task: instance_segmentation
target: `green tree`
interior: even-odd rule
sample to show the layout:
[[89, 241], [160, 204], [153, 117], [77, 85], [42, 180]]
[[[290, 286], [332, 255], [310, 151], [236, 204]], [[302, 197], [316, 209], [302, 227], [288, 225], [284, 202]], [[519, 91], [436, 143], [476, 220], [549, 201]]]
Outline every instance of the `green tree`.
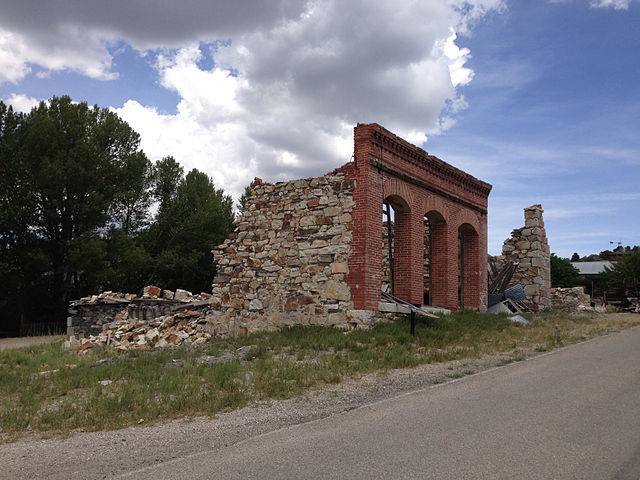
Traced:
[[552, 287], [573, 287], [582, 285], [584, 281], [578, 270], [572, 265], [568, 259], [557, 257], [553, 252], [550, 257], [551, 279], [551, 283]]
[[223, 189], [216, 189], [210, 177], [193, 168], [179, 184], [175, 196], [164, 209], [159, 210], [156, 228], [161, 232], [159, 238], [163, 239], [156, 260], [156, 276], [158, 283], [167, 288], [183, 288], [197, 292], [209, 290], [215, 271], [210, 248], [223, 242], [234, 227], [234, 220], [231, 197], [224, 194]]
[[115, 228], [120, 228], [129, 235], [134, 234], [149, 224], [149, 208], [153, 198], [152, 186], [154, 181], [154, 171], [151, 163], [142, 151], [138, 151], [129, 156], [118, 171], [118, 185], [109, 213], [110, 220]]
[[600, 276], [600, 280], [607, 286], [623, 288], [629, 290], [637, 296], [640, 290], [640, 249], [634, 249], [627, 252], [623, 255], [614, 263], [612, 268], [607, 268]]
[[[41, 103], [27, 115], [16, 115], [0, 104], [3, 128], [0, 167], [3, 175], [0, 236], [5, 240], [2, 254], [4, 266], [14, 264], [20, 270], [15, 297], [6, 300], [31, 307], [26, 316], [62, 320], [66, 315], [66, 302], [92, 288], [89, 271], [95, 269], [104, 249], [100, 236], [110, 225], [132, 232], [143, 225], [150, 200], [147, 183], [139, 175], [149, 169], [148, 161], [139, 148], [139, 135], [113, 112], [83, 103], [73, 103], [67, 95]], [[21, 307], [22, 316], [29, 308]]]
[[580, 257], [578, 253], [576, 252], [574, 252], [570, 260], [572, 262], [576, 262], [580, 261]]
[[244, 210], [246, 203], [251, 195], [252, 195], [252, 190], [250, 185], [249, 185], [247, 186], [246, 186], [244, 191], [239, 200], [238, 206], [241, 213]]
[[184, 169], [172, 156], [168, 156], [155, 163], [153, 170], [153, 194], [154, 198], [158, 203], [158, 211], [161, 216], [173, 201], [177, 194], [178, 188], [184, 176]]

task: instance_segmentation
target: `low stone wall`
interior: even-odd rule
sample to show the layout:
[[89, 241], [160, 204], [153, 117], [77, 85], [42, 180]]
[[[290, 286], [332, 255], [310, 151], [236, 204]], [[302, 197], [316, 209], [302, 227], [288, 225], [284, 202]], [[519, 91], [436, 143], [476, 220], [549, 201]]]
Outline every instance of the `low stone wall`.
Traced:
[[233, 331], [244, 333], [266, 329], [275, 329], [296, 324], [352, 327], [372, 323], [375, 312], [353, 310], [349, 286], [344, 279], [349, 270], [347, 261], [351, 250], [353, 223], [351, 212], [355, 204], [353, 199], [354, 181], [351, 175], [352, 163], [321, 177], [269, 184], [256, 179], [235, 232], [224, 243], [212, 250], [218, 273], [213, 284], [208, 321], [214, 335], [227, 334]]
[[208, 306], [210, 295], [204, 293], [194, 296], [189, 292], [182, 290], [172, 291], [162, 290], [156, 286], [145, 287], [142, 297], [138, 297], [134, 294], [107, 291], [97, 295], [82, 298], [71, 303], [68, 311], [67, 324], [67, 336], [79, 339], [97, 337], [112, 324], [119, 324], [127, 321], [136, 323], [141, 322], [148, 324], [159, 318], [169, 316], [181, 311], [187, 307], [192, 310], [197, 310]]
[[496, 258], [496, 266], [501, 269], [507, 261], [513, 261], [518, 265], [508, 286], [522, 284], [533, 311], [539, 311], [551, 307], [550, 252], [543, 220], [543, 211], [541, 205], [534, 205], [524, 210], [525, 218], [525, 226], [512, 231], [511, 238], [505, 240], [502, 250], [502, 255]]

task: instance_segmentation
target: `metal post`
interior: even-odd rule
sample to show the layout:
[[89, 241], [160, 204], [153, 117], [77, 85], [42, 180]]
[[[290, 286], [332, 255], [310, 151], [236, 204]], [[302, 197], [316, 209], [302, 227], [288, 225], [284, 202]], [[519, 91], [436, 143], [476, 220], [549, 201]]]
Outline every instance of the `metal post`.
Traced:
[[411, 324], [410, 331], [411, 335], [415, 336], [415, 328], [416, 316], [415, 309], [413, 308], [411, 308], [410, 313], [410, 318]]

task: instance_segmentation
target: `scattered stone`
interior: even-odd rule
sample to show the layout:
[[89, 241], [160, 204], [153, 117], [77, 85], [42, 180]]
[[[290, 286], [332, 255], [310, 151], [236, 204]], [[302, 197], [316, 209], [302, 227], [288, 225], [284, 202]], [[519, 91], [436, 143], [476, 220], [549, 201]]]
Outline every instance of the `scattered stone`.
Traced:
[[174, 299], [180, 301], [187, 301], [192, 298], [193, 294], [192, 293], [185, 290], [180, 289], [176, 289]]
[[598, 311], [591, 306], [591, 301], [589, 295], [585, 294], [583, 287], [574, 287], [572, 288], [551, 288], [551, 296], [552, 308], [569, 313], [575, 313], [591, 311]]
[[143, 296], [151, 297], [156, 298], [160, 297], [162, 291], [159, 287], [155, 286], [148, 286], [143, 289]]

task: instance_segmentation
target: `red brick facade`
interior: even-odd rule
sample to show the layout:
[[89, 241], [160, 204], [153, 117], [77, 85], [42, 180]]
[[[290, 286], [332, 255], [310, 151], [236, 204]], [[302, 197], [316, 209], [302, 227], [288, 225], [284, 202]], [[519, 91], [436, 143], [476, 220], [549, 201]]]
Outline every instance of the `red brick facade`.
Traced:
[[466, 308], [487, 310], [487, 204], [491, 186], [429, 154], [423, 150], [405, 141], [377, 124], [360, 124], [355, 127], [354, 161], [350, 173], [356, 181], [354, 193], [355, 206], [352, 212], [354, 226], [349, 261], [349, 273], [347, 279], [355, 309], [377, 310], [381, 295], [382, 273], [382, 254], [381, 243], [383, 223], [382, 212], [383, 202], [389, 202], [394, 208], [394, 280], [396, 296], [415, 305], [423, 304], [424, 288], [424, 221], [427, 217], [430, 225], [431, 305], [453, 309]]

